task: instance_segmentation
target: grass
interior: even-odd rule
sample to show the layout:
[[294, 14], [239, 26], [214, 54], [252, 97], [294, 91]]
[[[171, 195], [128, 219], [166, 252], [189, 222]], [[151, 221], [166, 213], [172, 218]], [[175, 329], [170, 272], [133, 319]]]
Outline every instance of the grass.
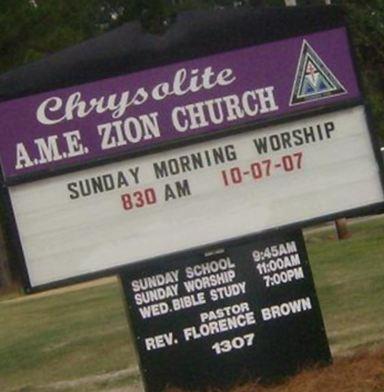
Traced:
[[[119, 285], [115, 282], [102, 285], [48, 296], [14, 300], [3, 300], [0, 304], [0, 392], [21, 391], [25, 392], [58, 390], [62, 392], [74, 392], [106, 391], [137, 384], [138, 378], [135, 368], [130, 372], [125, 370], [136, 366], [135, 356], [133, 352]], [[306, 242], [326, 326], [333, 353], [338, 357], [368, 349], [374, 350], [384, 345], [384, 218], [351, 225], [352, 238], [342, 241], [336, 241], [332, 230], [306, 233]], [[335, 365], [326, 370], [316, 371], [316, 375], [325, 374], [328, 380], [336, 377], [338, 366], [348, 363], [357, 371], [370, 367], [363, 361], [347, 359], [336, 361]], [[297, 377], [284, 387], [276, 386], [276, 392], [338, 390], [333, 387], [308, 389], [288, 388], [296, 382]], [[369, 358], [381, 364], [381, 370], [384, 374], [383, 351], [378, 351]], [[317, 378], [309, 371], [298, 376], [302, 381]], [[350, 391], [384, 391], [384, 380], [382, 389], [344, 389]], [[78, 380], [75, 388], [71, 383], [51, 384], [63, 380]], [[349, 373], [345, 369], [346, 379]]]
[[101, 374], [131, 367], [135, 361], [118, 284], [109, 284], [68, 293], [23, 301], [1, 302], [0, 307], [2, 322], [0, 328], [0, 391], [6, 391], [16, 387], [31, 384], [38, 385], [60, 380], [75, 379], [95, 374]]
[[333, 354], [342, 355], [347, 354], [360, 348], [372, 347], [378, 343], [383, 343], [384, 337], [384, 220], [380, 219], [365, 223], [361, 223], [350, 226], [352, 236], [349, 240], [335, 241], [333, 232], [327, 231], [308, 235], [306, 241], [318, 294]]

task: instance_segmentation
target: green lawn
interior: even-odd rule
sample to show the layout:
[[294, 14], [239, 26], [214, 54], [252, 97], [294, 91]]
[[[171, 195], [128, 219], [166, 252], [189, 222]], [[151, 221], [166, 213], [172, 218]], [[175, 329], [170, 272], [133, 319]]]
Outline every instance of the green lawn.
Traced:
[[328, 231], [317, 234], [308, 235], [306, 242], [310, 258], [315, 281], [331, 347], [334, 354], [346, 354], [361, 347], [372, 347], [376, 344], [384, 343], [384, 218], [370, 222], [350, 225], [350, 230], [353, 234], [350, 239], [341, 241], [333, 240], [334, 233]]
[[[94, 287], [38, 298], [29, 298], [25, 300], [0, 302], [0, 391], [49, 391], [54, 389], [48, 386], [44, 389], [35, 387], [63, 380], [73, 380], [89, 376], [108, 374], [121, 370], [134, 368], [136, 363], [133, 353], [119, 285], [115, 282]], [[306, 234], [306, 241], [325, 322], [333, 353], [337, 355], [343, 355], [360, 348], [373, 347], [384, 342], [384, 219], [350, 225], [353, 237], [344, 241], [336, 241], [332, 230]], [[134, 369], [129, 373], [124, 373], [118, 377], [101, 379], [76, 386], [61, 386], [60, 391], [100, 391], [137, 382], [137, 377]]]
[[[115, 283], [68, 293], [24, 301], [0, 303], [1, 324], [0, 329], [0, 391], [7, 391], [14, 387], [25, 385], [37, 385], [59, 380], [67, 380], [129, 368], [135, 365], [134, 355], [131, 344], [119, 286]], [[27, 391], [34, 389], [28, 387]]]

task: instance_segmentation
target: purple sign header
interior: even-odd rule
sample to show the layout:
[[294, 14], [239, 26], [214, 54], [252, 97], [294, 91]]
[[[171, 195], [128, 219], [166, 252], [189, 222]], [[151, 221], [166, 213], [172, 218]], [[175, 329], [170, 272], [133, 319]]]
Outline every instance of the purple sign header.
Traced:
[[121, 76], [5, 102], [0, 105], [0, 159], [5, 178], [13, 177], [46, 169], [53, 170], [70, 164], [83, 163], [139, 149], [143, 147], [229, 128], [240, 124], [253, 123], [355, 98], [360, 96], [349, 49], [345, 28], [341, 28], [232, 51]]

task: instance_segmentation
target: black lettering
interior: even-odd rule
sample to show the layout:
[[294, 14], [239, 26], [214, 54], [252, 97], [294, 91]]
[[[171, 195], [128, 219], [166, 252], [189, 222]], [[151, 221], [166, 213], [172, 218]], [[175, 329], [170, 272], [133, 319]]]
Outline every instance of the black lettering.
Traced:
[[129, 184], [123, 172], [121, 171], [120, 170], [117, 174], [117, 187], [120, 188], [124, 186], [125, 187], [129, 185]]
[[175, 175], [180, 173], [179, 163], [178, 163], [177, 159], [173, 158], [168, 161], [168, 166], [169, 170], [172, 175]]
[[91, 178], [91, 183], [93, 191], [93, 193], [98, 194], [96, 193], [103, 192], [104, 192], [104, 185], [101, 177], [97, 177], [95, 178]]
[[226, 146], [225, 147], [225, 151], [226, 157], [228, 161], [232, 161], [237, 159], [237, 156], [234, 145], [228, 145]]
[[281, 133], [281, 142], [282, 140], [283, 149], [291, 148], [292, 147], [291, 140], [291, 134], [288, 132], [285, 132]]
[[259, 155], [260, 154], [266, 153], [268, 152], [267, 143], [267, 139], [266, 137], [262, 137], [264, 138], [253, 139], [254, 144]]
[[203, 160], [201, 154], [202, 153], [193, 153], [195, 154], [191, 154], [191, 159], [193, 167], [196, 171], [196, 169], [200, 169], [204, 168]]
[[302, 130], [301, 129], [297, 129], [293, 131], [292, 134], [294, 140], [294, 144], [295, 146], [299, 146], [303, 145], [304, 142], [302, 134]]
[[328, 138], [331, 138], [331, 134], [329, 134], [335, 130], [335, 126], [334, 122], [330, 121], [331, 122], [327, 122], [324, 124], [325, 130], [326, 133]]
[[113, 190], [114, 188], [114, 183], [113, 176], [111, 174], [107, 174], [102, 176], [104, 185], [104, 190]]
[[69, 197], [73, 200], [73, 199], [77, 199], [79, 196], [79, 194], [76, 188], [77, 188], [76, 183], [72, 182], [72, 183], [67, 184], [67, 189], [68, 189], [70, 193]]
[[182, 156], [179, 158], [180, 162], [181, 168], [183, 172], [190, 171], [191, 171], [190, 162], [190, 160], [188, 156]]
[[80, 181], [79, 186], [80, 184], [80, 192], [82, 196], [89, 196], [91, 193], [91, 188], [89, 183], [89, 179], [84, 180], [86, 181]]
[[271, 147], [273, 151], [276, 151], [281, 149], [281, 144], [280, 140], [279, 135], [271, 135], [269, 139]]
[[165, 161], [161, 161], [160, 163], [155, 162], [153, 165], [154, 171], [155, 171], [155, 175], [157, 179], [165, 177], [168, 177], [169, 175], [167, 168], [167, 166]]
[[169, 201], [171, 198], [172, 200], [177, 198], [175, 193], [174, 192], [172, 188], [169, 184], [166, 184], [165, 187], [165, 195], [164, 197], [165, 201]]
[[318, 134], [320, 141], [322, 141], [324, 139], [321, 125], [319, 124], [316, 126]]
[[224, 163], [225, 161], [224, 152], [222, 148], [216, 148], [218, 149], [213, 149], [212, 152], [213, 158], [215, 162], [215, 164]]
[[167, 184], [165, 186], [164, 191], [164, 197], [165, 201], [167, 201], [171, 199], [173, 200], [179, 198], [190, 196], [191, 194], [190, 186], [188, 180], [185, 179], [181, 181], [176, 181], [173, 185]]
[[315, 142], [316, 140], [316, 139], [313, 127], [311, 126], [307, 127], [309, 128], [305, 127], [303, 128], [305, 140], [306, 143]]
[[189, 183], [187, 180], [182, 180], [184, 181], [178, 181], [175, 183], [177, 192], [179, 198], [184, 197], [191, 195], [191, 193]]

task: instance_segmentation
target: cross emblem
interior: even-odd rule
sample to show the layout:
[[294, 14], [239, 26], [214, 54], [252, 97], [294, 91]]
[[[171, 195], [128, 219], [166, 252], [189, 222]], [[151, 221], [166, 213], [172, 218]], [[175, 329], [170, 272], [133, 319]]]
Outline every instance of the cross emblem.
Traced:
[[315, 75], [319, 74], [318, 73], [318, 71], [314, 65], [309, 60], [307, 67], [306, 73], [309, 78], [310, 78], [313, 84], [315, 84], [316, 80]]

